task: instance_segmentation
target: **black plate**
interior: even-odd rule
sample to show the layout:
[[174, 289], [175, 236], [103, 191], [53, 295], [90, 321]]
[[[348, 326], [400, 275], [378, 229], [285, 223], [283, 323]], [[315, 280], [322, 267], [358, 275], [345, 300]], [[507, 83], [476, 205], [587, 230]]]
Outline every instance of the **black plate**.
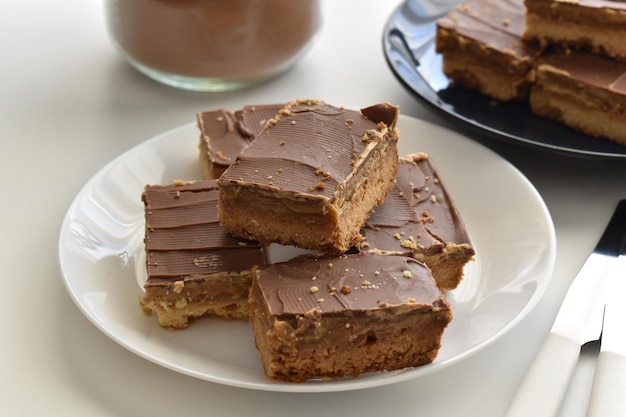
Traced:
[[412, 93], [435, 109], [461, 125], [489, 138], [516, 143], [547, 151], [576, 156], [599, 158], [626, 159], [626, 147], [605, 139], [593, 138], [550, 119], [537, 116], [532, 113], [527, 102], [503, 103], [495, 101], [475, 91], [450, 83], [442, 71], [441, 56], [434, 51], [435, 27], [435, 20], [447, 12], [434, 10], [429, 0], [407, 0], [393, 13], [385, 28], [383, 36], [383, 45], [386, 61], [399, 81]]

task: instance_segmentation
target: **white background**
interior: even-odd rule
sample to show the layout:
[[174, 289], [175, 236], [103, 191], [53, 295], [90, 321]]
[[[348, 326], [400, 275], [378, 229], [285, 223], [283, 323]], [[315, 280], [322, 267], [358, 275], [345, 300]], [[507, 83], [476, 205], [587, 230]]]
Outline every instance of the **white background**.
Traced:
[[[431, 112], [401, 87], [385, 63], [381, 44], [382, 28], [399, 1], [349, 0], [324, 2], [324, 26], [313, 48], [292, 70], [276, 80], [253, 89], [231, 93], [203, 94], [180, 91], [158, 84], [137, 73], [121, 60], [108, 39], [101, 2], [80, 0], [35, 0], [5, 2], [0, 13], [0, 81], [0, 169], [2, 184], [0, 263], [0, 328], [3, 333], [0, 344], [0, 414], [10, 416], [169, 416], [173, 415], [342, 416], [384, 415], [397, 416], [501, 416], [532, 358], [548, 331], [569, 283], [595, 245], [618, 200], [626, 196], [626, 164], [622, 161], [602, 161], [558, 156], [492, 141], [484, 143], [516, 165], [535, 185], [546, 202], [555, 223], [558, 248], [556, 270], [550, 286], [535, 310], [507, 335], [476, 356], [433, 375], [385, 387], [351, 392], [320, 394], [283, 394], [243, 390], [201, 381], [169, 371], [132, 354], [103, 335], [84, 318], [65, 291], [58, 268], [57, 243], [60, 222], [73, 196], [102, 166], [131, 147], [159, 133], [194, 120], [196, 111], [221, 107], [236, 108], [249, 103], [282, 102], [299, 97], [319, 98], [334, 104], [365, 105], [387, 100], [400, 106], [402, 113], [447, 126], [447, 122]], [[561, 415], [571, 417], [584, 415], [597, 345], [585, 348]], [[486, 202], [485, 210], [499, 210]]]

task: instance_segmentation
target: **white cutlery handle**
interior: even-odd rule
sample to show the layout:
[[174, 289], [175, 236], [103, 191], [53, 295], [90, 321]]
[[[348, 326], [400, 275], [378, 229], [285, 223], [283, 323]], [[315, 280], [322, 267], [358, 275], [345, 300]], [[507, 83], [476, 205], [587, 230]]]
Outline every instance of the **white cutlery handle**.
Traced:
[[626, 356], [616, 353], [608, 351], [601, 351], [599, 355], [595, 373], [587, 415], [589, 417], [621, 417], [626, 416]]
[[567, 338], [551, 333], [545, 341], [531, 365], [508, 409], [506, 417], [553, 417], [557, 415], [579, 357], [581, 348], [579, 344]]

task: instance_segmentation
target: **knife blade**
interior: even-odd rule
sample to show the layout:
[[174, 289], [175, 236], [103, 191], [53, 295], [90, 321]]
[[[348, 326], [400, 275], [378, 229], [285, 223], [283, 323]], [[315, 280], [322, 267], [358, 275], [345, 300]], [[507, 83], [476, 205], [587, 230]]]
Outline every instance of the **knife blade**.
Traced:
[[626, 304], [623, 299], [626, 294], [626, 235], [622, 242], [619, 259], [612, 272], [610, 290], [607, 296], [601, 340], [601, 347], [596, 367], [587, 413], [587, 417], [621, 417], [626, 416]]
[[620, 248], [626, 228], [626, 199], [620, 201], [597, 245], [569, 287], [549, 334], [532, 363], [507, 410], [506, 417], [537, 417], [557, 415], [579, 357], [582, 344], [592, 341], [598, 340], [602, 330], [605, 302], [609, 283], [608, 274], [618, 258]]

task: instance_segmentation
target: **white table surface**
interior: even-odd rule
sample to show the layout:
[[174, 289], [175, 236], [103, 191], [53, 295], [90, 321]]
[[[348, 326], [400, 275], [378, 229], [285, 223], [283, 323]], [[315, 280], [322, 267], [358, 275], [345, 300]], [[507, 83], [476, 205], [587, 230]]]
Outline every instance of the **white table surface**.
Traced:
[[[88, 179], [113, 158], [154, 135], [194, 120], [197, 111], [220, 107], [233, 108], [252, 103], [287, 101], [299, 97], [314, 97], [338, 104], [371, 104], [385, 100], [400, 105], [402, 113], [444, 125], [449, 124], [424, 107], [398, 83], [385, 62], [381, 45], [382, 28], [399, 1], [353, 0], [324, 1], [324, 27], [310, 52], [286, 75], [254, 89], [222, 94], [199, 94], [172, 89], [145, 78], [123, 62], [109, 42], [100, 1], [70, 0], [5, 1], [0, 14], [0, 81], [0, 171], [2, 178], [0, 261], [0, 327], [3, 335], [0, 344], [0, 414], [8, 416], [165, 416], [177, 415], [324, 416], [388, 415], [393, 416], [501, 416], [531, 360], [548, 331], [568, 285], [596, 243], [618, 199], [626, 197], [626, 161], [603, 161], [565, 157], [492, 141], [485, 143], [520, 169], [531, 180], [545, 200], [555, 224], [558, 250], [554, 277], [539, 304], [518, 326], [481, 352], [436, 374], [380, 388], [328, 394], [298, 394], [261, 392], [223, 386], [177, 374], [132, 354], [105, 336], [83, 316], [65, 291], [57, 262], [57, 241], [61, 220], [71, 200]], [[560, 415], [569, 417], [584, 416], [598, 344], [585, 348]]]

